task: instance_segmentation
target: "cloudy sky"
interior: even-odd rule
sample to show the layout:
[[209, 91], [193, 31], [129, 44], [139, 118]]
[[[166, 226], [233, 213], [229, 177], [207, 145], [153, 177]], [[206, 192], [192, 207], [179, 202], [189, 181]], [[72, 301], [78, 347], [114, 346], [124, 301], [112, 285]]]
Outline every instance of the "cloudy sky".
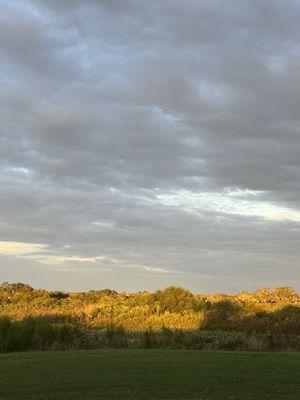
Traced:
[[74, 290], [109, 288], [132, 291], [160, 288], [170, 284], [182, 285], [195, 292], [254, 290], [263, 286], [291, 285], [300, 290], [300, 130], [300, 1], [286, 0], [190, 0], [186, 1], [174, 0], [0, 0], [0, 281], [22, 281], [37, 287]]

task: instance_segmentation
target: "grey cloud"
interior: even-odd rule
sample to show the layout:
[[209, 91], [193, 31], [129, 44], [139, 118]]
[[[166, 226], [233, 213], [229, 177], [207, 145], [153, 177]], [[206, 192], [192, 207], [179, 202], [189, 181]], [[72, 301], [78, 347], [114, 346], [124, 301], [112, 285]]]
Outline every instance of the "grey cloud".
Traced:
[[[255, 201], [271, 206], [290, 207], [300, 213], [299, 162], [299, 46], [300, 30], [298, 21], [299, 1], [265, 1], [170, 1], [33, 1], [1, 2], [0, 34], [1, 80], [0, 109], [0, 240], [47, 244], [51, 255], [94, 257], [102, 255], [118, 261], [108, 267], [113, 272], [105, 272], [105, 264], [95, 264], [95, 271], [90, 271], [87, 265], [74, 263], [74, 274], [63, 272], [54, 266], [49, 277], [52, 287], [59, 287], [55, 277], [79, 289], [83, 266], [87, 277], [81, 287], [91, 287], [95, 276], [101, 278], [99, 285], [135, 289], [176, 282], [200, 290], [222, 289], [233, 290], [259, 286], [258, 277], [266, 284], [288, 283], [295, 279], [295, 286], [300, 287], [297, 269], [299, 221], [270, 221], [256, 216], [207, 211], [190, 212], [178, 206], [162, 204], [157, 197], [159, 193], [170, 194], [184, 189], [192, 193], [223, 193], [226, 188], [259, 191]], [[21, 261], [11, 256], [2, 260], [2, 270], [11, 269], [15, 278]], [[163, 268], [174, 272], [162, 276], [142, 267]], [[29, 281], [39, 282], [29, 264], [26, 258]], [[124, 284], [113, 284], [117, 276]], [[34, 261], [41, 270], [47, 267]]]

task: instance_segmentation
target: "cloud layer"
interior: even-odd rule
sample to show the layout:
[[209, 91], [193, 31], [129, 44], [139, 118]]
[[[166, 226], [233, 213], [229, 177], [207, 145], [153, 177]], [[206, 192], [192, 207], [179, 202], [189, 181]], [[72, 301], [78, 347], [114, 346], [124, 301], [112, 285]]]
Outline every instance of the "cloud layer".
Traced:
[[49, 288], [82, 289], [108, 286], [124, 290], [151, 289], [174, 283], [184, 285], [195, 291], [254, 289], [263, 285], [288, 284], [300, 289], [299, 254], [300, 207], [299, 114], [300, 28], [298, 18], [300, 7], [299, 1], [187, 1], [91, 1], [68, 0], [14, 1], [0, 0], [0, 84], [0, 272], [3, 280], [22, 280]]

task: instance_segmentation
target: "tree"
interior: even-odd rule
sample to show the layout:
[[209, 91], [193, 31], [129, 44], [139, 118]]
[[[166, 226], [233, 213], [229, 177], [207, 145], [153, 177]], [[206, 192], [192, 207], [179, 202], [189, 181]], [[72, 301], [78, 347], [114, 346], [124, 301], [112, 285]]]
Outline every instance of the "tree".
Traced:
[[154, 300], [160, 303], [162, 311], [179, 312], [179, 313], [184, 311], [193, 310], [199, 309], [199, 304], [193, 294], [187, 290], [180, 287], [170, 286], [162, 291], [158, 291], [153, 294]]

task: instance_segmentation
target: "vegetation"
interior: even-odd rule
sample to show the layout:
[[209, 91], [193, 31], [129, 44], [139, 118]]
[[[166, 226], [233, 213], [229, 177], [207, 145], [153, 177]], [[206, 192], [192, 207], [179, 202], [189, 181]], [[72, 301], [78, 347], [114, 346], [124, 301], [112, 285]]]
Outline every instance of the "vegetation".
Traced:
[[300, 351], [300, 297], [292, 288], [262, 289], [254, 293], [243, 292], [236, 295], [195, 295], [180, 287], [171, 287], [151, 293], [143, 292], [129, 294], [116, 292], [108, 289], [83, 293], [48, 292], [40, 289], [36, 290], [22, 283], [13, 284], [5, 283], [0, 286], [0, 352], [59, 349], [134, 348], [172, 348], [211, 350]]
[[95, 400], [116, 399], [120, 400], [155, 399], [181, 399], [224, 400], [241, 399], [245, 400], [262, 399], [298, 400], [300, 396], [300, 355], [293, 353], [265, 353], [211, 352], [159, 350], [110, 350], [90, 351], [16, 353], [0, 355], [1, 399], [10, 400], [57, 400], [62, 399], [71, 400]]

